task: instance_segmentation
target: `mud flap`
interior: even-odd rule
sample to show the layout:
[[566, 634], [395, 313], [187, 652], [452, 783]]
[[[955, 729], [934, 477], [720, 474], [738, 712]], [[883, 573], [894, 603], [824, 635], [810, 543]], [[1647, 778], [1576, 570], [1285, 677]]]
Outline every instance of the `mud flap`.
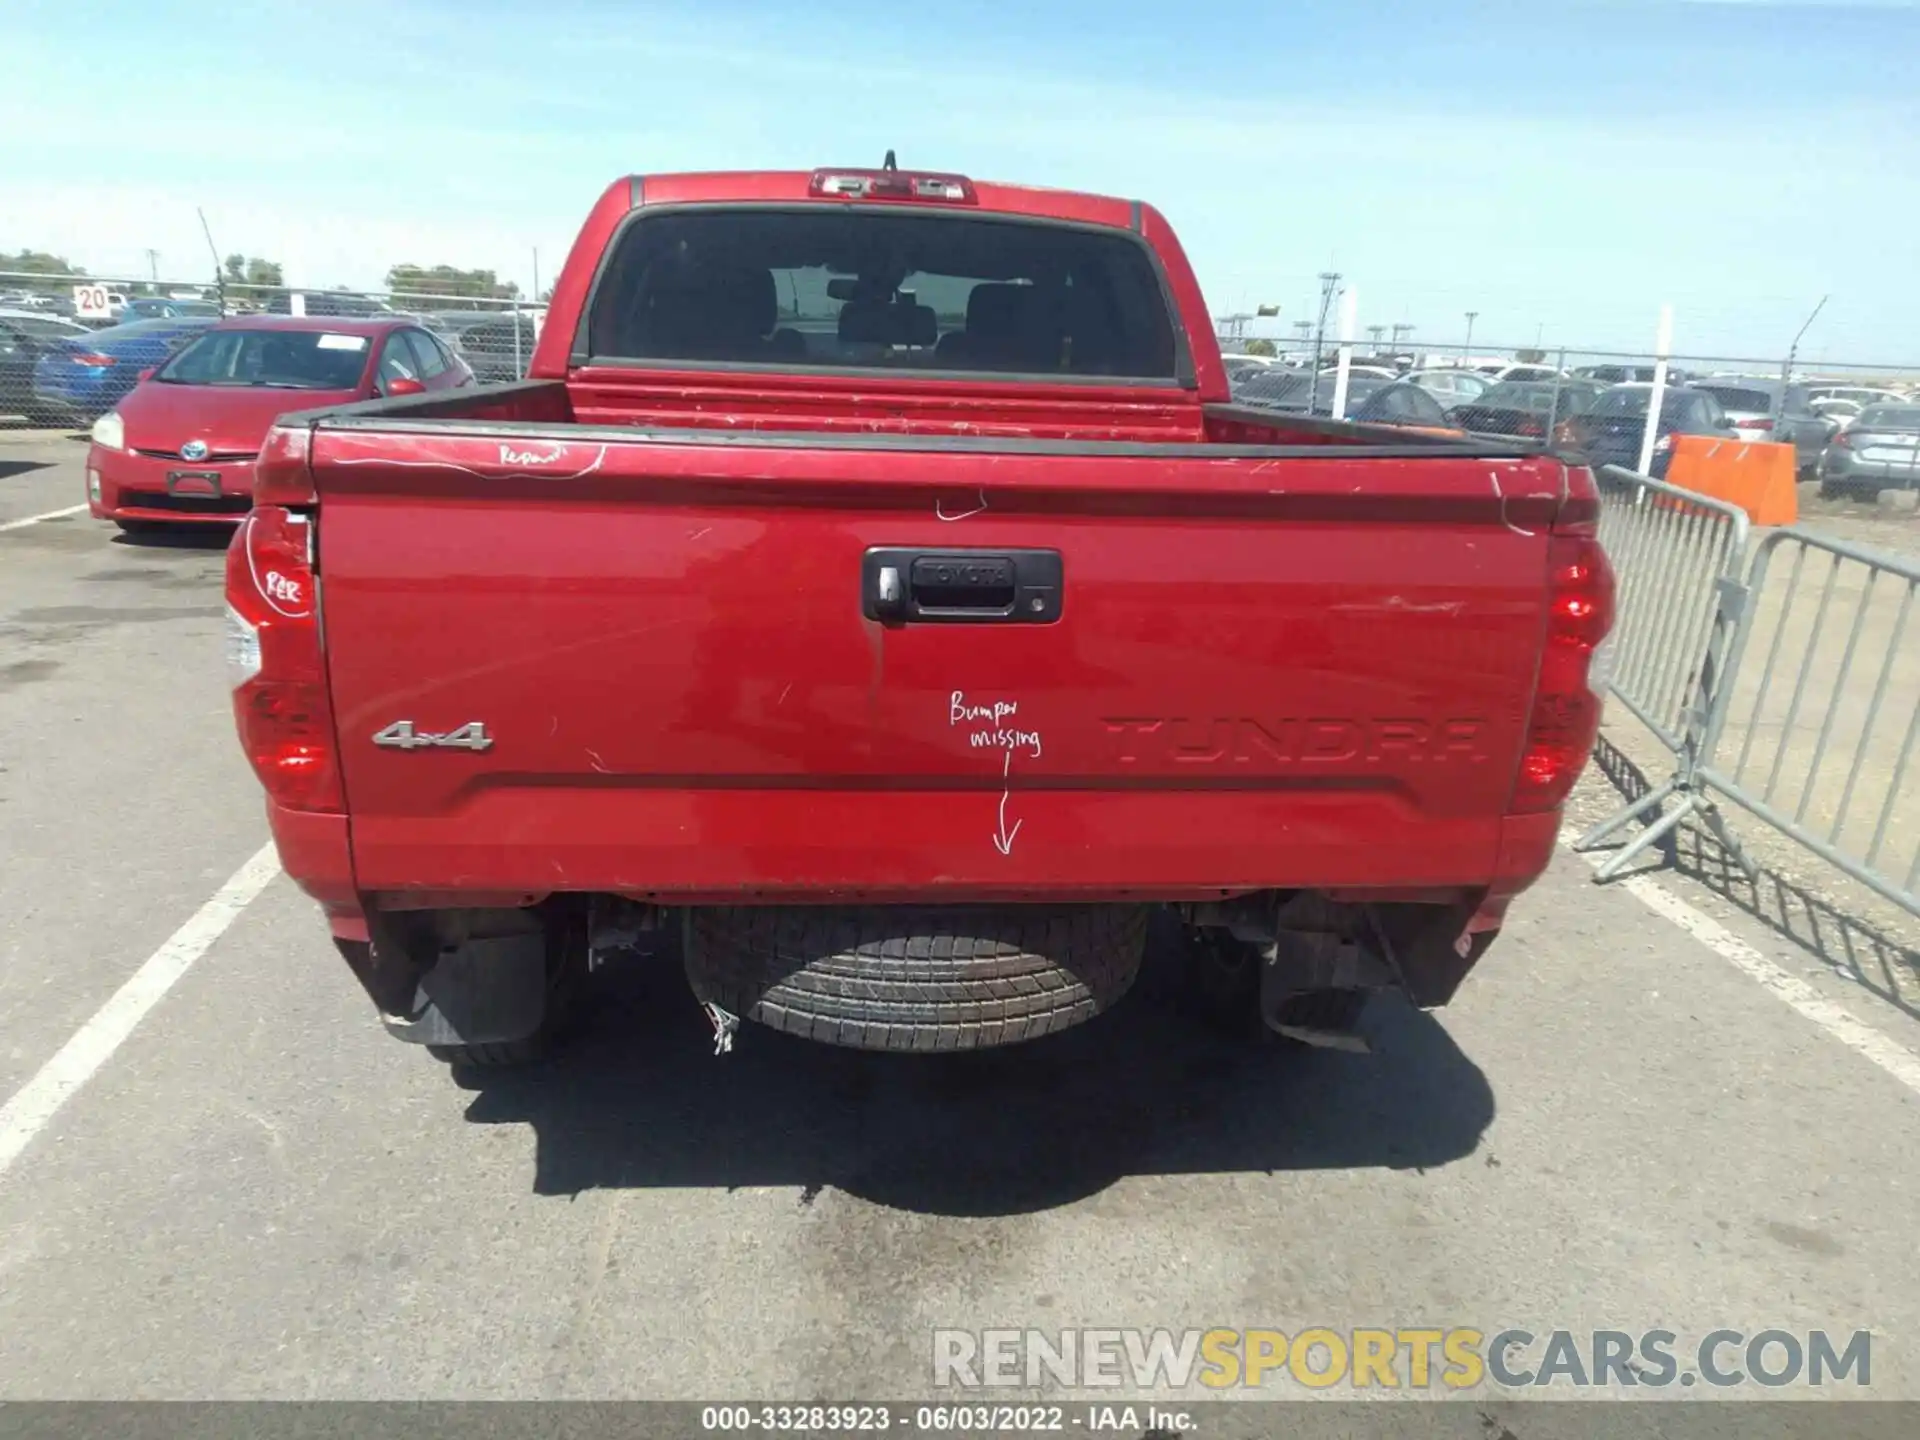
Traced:
[[382, 1014], [382, 1022], [390, 1035], [410, 1043], [437, 1045], [503, 1044], [525, 1039], [538, 1031], [545, 1017], [548, 987], [547, 939], [540, 931], [492, 938], [477, 938], [441, 951], [434, 966], [422, 977], [415, 993], [411, 1015]]
[[[1349, 1002], [1367, 991], [1396, 987], [1400, 980], [1389, 954], [1337, 934], [1318, 931], [1282, 931], [1264, 956], [1260, 971], [1260, 1002], [1262, 1021], [1268, 1029], [1300, 1044], [1361, 1054], [1371, 1053], [1371, 1044], [1351, 1026], [1360, 1006]], [[1300, 1012], [1300, 1002], [1307, 1002], [1307, 1012]]]

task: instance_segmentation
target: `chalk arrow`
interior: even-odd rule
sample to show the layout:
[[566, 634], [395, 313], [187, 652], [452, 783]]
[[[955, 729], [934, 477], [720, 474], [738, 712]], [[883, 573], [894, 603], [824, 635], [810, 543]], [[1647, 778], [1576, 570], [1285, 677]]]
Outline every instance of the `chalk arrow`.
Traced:
[[1003, 768], [1003, 792], [999, 802], [997, 831], [993, 838], [994, 846], [1002, 856], [1008, 856], [1023, 821], [1016, 820], [1011, 831], [1007, 829], [1006, 810], [1011, 787], [1004, 783], [1010, 772], [1012, 750], [1007, 750], [1004, 755]]

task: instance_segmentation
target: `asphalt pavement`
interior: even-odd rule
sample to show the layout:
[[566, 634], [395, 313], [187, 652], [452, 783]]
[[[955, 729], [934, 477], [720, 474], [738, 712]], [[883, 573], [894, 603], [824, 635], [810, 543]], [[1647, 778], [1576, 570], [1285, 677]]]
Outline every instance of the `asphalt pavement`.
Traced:
[[[601, 971], [588, 1031], [563, 1060], [479, 1087], [382, 1033], [307, 898], [277, 876], [224, 927], [0, 1174], [0, 1398], [926, 1398], [935, 1328], [1434, 1326], [1873, 1332], [1872, 1396], [1920, 1399], [1920, 1023], [1897, 1003], [1853, 985], [1794, 942], [1735, 912], [1707, 920], [1686, 877], [1645, 880], [1680, 908], [1592, 880], [1588, 863], [1564, 852], [1452, 1006], [1428, 1016], [1384, 1002], [1369, 1013], [1370, 1057], [1224, 1046], [1184, 1015], [1169, 967], [1155, 963], [1123, 1006], [1083, 1029], [1010, 1051], [946, 1059], [851, 1055], [748, 1027], [724, 1058], [666, 955]], [[234, 742], [220, 661], [220, 541], [139, 543], [81, 514], [0, 529], [0, 1104], [21, 1092], [267, 839], [259, 794]], [[81, 501], [79, 441], [0, 435], [0, 527]]]

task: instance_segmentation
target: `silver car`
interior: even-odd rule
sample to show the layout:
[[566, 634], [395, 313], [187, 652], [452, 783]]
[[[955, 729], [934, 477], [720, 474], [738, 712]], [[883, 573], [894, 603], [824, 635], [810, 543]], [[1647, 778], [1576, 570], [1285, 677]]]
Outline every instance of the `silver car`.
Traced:
[[1920, 489], [1920, 404], [1876, 404], [1865, 409], [1847, 430], [1836, 436], [1823, 453], [1819, 466], [1820, 494], [1827, 498], [1846, 496], [1872, 499], [1885, 488]]
[[1405, 379], [1434, 397], [1446, 409], [1473, 404], [1494, 385], [1493, 378], [1475, 371], [1458, 369], [1433, 369], [1409, 373]]
[[1755, 377], [1713, 377], [1690, 381], [1690, 388], [1708, 393], [1718, 400], [1741, 440], [1790, 444], [1796, 448], [1796, 473], [1806, 477], [1814, 472], [1828, 443], [1839, 429], [1839, 420], [1826, 420], [1812, 410], [1807, 386], [1796, 383], [1783, 386], [1778, 380]]

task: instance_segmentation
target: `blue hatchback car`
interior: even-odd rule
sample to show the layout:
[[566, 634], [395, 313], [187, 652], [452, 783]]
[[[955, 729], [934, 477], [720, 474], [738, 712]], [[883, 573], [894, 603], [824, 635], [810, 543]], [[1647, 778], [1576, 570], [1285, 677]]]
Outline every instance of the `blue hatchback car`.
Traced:
[[141, 320], [189, 317], [203, 317], [221, 318], [223, 312], [217, 303], [201, 300], [147, 297], [138, 297], [127, 301], [119, 316], [119, 323], [123, 325]]
[[82, 337], [48, 342], [34, 367], [33, 387], [36, 409], [78, 424], [88, 424], [108, 412], [139, 383], [140, 371], [157, 366], [219, 319], [199, 316], [138, 321], [102, 329]]

